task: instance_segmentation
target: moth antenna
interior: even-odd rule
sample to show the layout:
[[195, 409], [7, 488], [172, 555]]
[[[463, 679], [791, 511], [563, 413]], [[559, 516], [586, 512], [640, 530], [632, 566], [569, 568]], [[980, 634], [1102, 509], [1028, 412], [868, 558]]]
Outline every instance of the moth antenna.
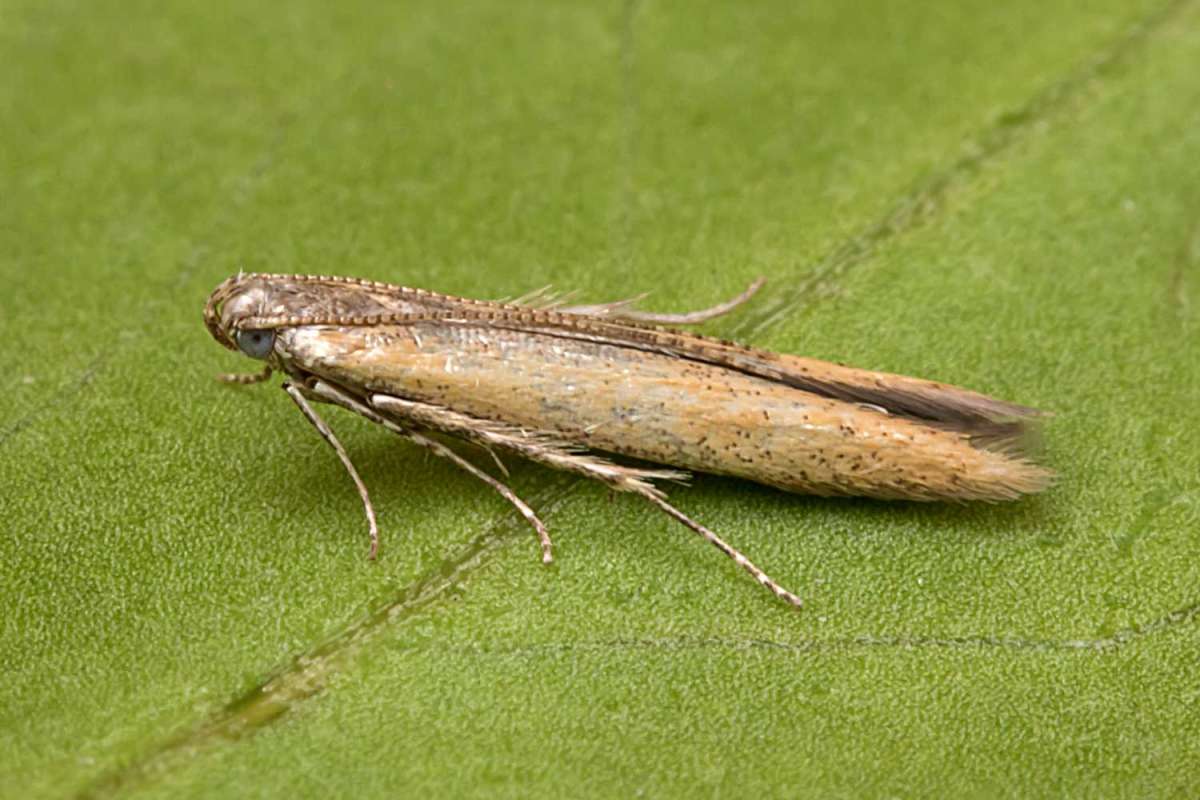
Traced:
[[699, 535], [726, 555], [755, 578], [762, 585], [781, 599], [798, 608], [803, 606], [801, 598], [783, 587], [735, 548], [727, 543], [712, 531], [689, 517], [656, 494], [642, 493], [642, 496], [672, 517]]
[[365, 485], [342, 445], [330, 428], [311, 406], [300, 390], [291, 383], [284, 383], [283, 388], [300, 409], [303, 414], [333, 448], [357, 487], [358, 491], [363, 503], [369, 526], [370, 548], [368, 559], [375, 560], [378, 551], [379, 537], [376, 516]]
[[646, 293], [627, 299], [603, 304], [556, 309], [563, 313], [569, 313], [658, 325], [690, 325], [699, 324], [729, 313], [748, 301], [767, 283], [765, 277], [758, 277], [738, 295], [708, 308], [680, 313], [661, 313], [630, 310], [629, 306], [646, 297]]
[[638, 313], [624, 310], [649, 296], [647, 291], [629, 298], [600, 304], [568, 306], [562, 304], [542, 306], [540, 310], [552, 310], [564, 313], [586, 316], [595, 316], [605, 318], [626, 318], [628, 314]]
[[532, 303], [543, 298], [552, 291], [552, 284], [547, 284], [541, 287], [514, 298], [508, 296], [495, 300], [496, 303], [507, 305], [524, 305]]
[[559, 308], [579, 294], [579, 289], [572, 289], [559, 292], [555, 291], [548, 294], [541, 303], [532, 305], [538, 310], [554, 310]]

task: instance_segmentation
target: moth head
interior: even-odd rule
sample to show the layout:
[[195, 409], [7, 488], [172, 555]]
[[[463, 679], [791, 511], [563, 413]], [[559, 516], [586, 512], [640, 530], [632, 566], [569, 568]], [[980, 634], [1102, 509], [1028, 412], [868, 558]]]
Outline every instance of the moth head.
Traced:
[[204, 309], [205, 324], [211, 335], [225, 347], [280, 368], [287, 355], [278, 350], [279, 340], [288, 338], [279, 331], [313, 326], [351, 327], [377, 324], [385, 317], [416, 312], [425, 307], [413, 297], [424, 297], [423, 293], [393, 285], [342, 277], [253, 273], [236, 275], [219, 284], [209, 297]]
[[252, 275], [236, 275], [218, 286], [209, 297], [204, 310], [205, 324], [211, 335], [224, 346], [259, 360], [270, 360], [276, 336], [275, 330], [281, 323], [283, 309], [272, 291], [268, 276]]
[[240, 351], [249, 357], [261, 360], [267, 360], [273, 351], [275, 339], [275, 331], [271, 329], [244, 329], [235, 331], [234, 338]]

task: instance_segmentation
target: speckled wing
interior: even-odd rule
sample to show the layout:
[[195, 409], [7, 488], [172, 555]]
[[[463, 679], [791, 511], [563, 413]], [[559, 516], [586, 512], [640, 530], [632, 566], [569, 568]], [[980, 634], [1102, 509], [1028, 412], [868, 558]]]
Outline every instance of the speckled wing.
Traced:
[[[969, 427], [995, 426], [998, 415], [1024, 410], [972, 393], [902, 377], [897, 402], [885, 388], [861, 386], [861, 397], [828, 390], [864, 376], [893, 377], [764, 352], [677, 332], [550, 313], [504, 312], [474, 307], [407, 317], [393, 323], [364, 326], [301, 326], [279, 329], [280, 342], [295, 367], [361, 393], [376, 392], [448, 408], [474, 417], [543, 433], [574, 444], [694, 470], [738, 476], [795, 492], [901, 499], [1011, 499], [1045, 487], [1051, 473], [1019, 456], [973, 445]], [[927, 420], [913, 413], [919, 399], [925, 412], [939, 417]]]

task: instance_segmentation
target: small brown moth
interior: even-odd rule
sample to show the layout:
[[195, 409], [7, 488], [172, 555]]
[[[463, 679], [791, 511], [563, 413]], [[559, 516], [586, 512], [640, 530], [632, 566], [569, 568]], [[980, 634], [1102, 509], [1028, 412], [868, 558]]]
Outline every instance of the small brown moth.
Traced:
[[[226, 382], [251, 383], [266, 380], [275, 369], [289, 376], [283, 387], [337, 454], [356, 485], [368, 516], [371, 559], [378, 553], [378, 528], [368, 492], [345, 450], [310, 402], [339, 405], [405, 437], [480, 478], [511, 502], [537, 531], [545, 563], [552, 561], [552, 544], [543, 522], [507, 486], [428, 434], [443, 434], [596, 479], [616, 490], [638, 494], [719, 548], [777, 596], [799, 607], [801, 601], [718, 536], [671, 505], [653, 480], [684, 481], [692, 470], [745, 478], [792, 492], [925, 501], [1009, 501], [1048, 487], [1054, 474], [1023, 454], [1028, 425], [1041, 412], [945, 384], [760, 350], [664, 327], [699, 323], [727, 312], [749, 299], [762, 284], [761, 278], [735, 299], [688, 314], [655, 314], [631, 310], [632, 301], [569, 307], [539, 292], [512, 303], [477, 301], [379, 282], [332, 276], [241, 274], [224, 281], [211, 293], [204, 311], [205, 324], [217, 342], [267, 364], [257, 375], [221, 375]], [[597, 452], [671, 465], [674, 469], [627, 466]]]

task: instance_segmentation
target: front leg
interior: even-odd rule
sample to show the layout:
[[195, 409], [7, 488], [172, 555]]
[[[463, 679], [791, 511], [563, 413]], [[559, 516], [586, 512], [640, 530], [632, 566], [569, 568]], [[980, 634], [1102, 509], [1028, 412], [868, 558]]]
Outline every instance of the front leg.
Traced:
[[[490, 486], [511, 503], [534, 529], [539, 539], [543, 563], [550, 564], [553, 560], [553, 546], [545, 525], [531, 508], [508, 487], [460, 456], [445, 445], [378, 413], [352, 396], [318, 379], [312, 381], [307, 391], [315, 398], [340, 406], [384, 427], [437, 455], [450, 461]], [[343, 459], [357, 481], [357, 477], [347, 459]], [[374, 518], [368, 504], [368, 514], [373, 522]], [[364, 503], [367, 503], [364, 487], [363, 491]], [[373, 544], [372, 557], [375, 551]]]
[[373, 560], [377, 557], [379, 538], [376, 516], [367, 489], [344, 448], [334, 433], [308, 402], [304, 390], [289, 382], [284, 382], [282, 387], [297, 405], [305, 417], [332, 447], [354, 482], [362, 500], [369, 525], [370, 546], [369, 559]]

